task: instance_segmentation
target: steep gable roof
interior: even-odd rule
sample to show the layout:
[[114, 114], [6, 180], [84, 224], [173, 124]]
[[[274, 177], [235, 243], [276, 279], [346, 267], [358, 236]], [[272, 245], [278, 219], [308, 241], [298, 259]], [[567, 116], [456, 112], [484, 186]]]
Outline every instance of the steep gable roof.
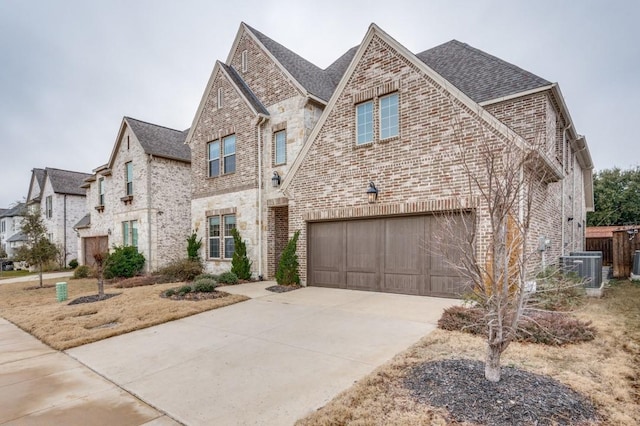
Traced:
[[325, 71], [331, 78], [334, 85], [334, 90], [339, 83], [341, 79], [354, 57], [357, 52], [359, 45], [353, 47], [346, 52], [325, 69]]
[[160, 157], [186, 162], [191, 162], [191, 152], [188, 146], [184, 145], [185, 137], [185, 131], [181, 131], [149, 123], [129, 117], [124, 117], [124, 121], [128, 124], [131, 129], [144, 149], [145, 153]]
[[[372, 22], [363, 41], [358, 47], [354, 56], [342, 77], [323, 113], [310, 135], [307, 142], [303, 147], [300, 153], [294, 161], [289, 172], [281, 185], [282, 190], [286, 191], [309, 152], [337, 101], [340, 95], [374, 37], [379, 37], [414, 65], [419, 70], [430, 77], [440, 89], [449, 93], [455, 99], [471, 111], [475, 112], [478, 118], [488, 126], [520, 146], [527, 146], [526, 141], [510, 128], [490, 114], [476, 102], [461, 90], [435, 71], [423, 61]], [[558, 179], [562, 177], [561, 172], [547, 157], [541, 154], [541, 160], [544, 166]]]
[[336, 85], [329, 74], [317, 66], [268, 37], [245, 23], [243, 24], [271, 54], [305, 90], [309, 93], [322, 100], [327, 102], [331, 96], [334, 90]]
[[73, 226], [74, 229], [78, 229], [89, 228], [91, 224], [91, 217], [90, 213], [87, 213], [84, 217], [80, 219], [80, 221]]
[[25, 234], [21, 232], [19, 232], [15, 234], [7, 239], [7, 242], [18, 242], [27, 241], [27, 238]]
[[54, 193], [72, 195], [79, 195], [84, 196], [86, 192], [82, 187], [84, 180], [93, 175], [86, 173], [50, 168], [46, 168], [45, 171], [46, 177], [50, 182]]
[[236, 87], [240, 93], [245, 99], [249, 105], [256, 113], [260, 114], [269, 115], [268, 111], [257, 97], [233, 67], [227, 65], [220, 62], [220, 66], [227, 75], [231, 81]]
[[39, 201], [42, 190], [44, 186], [44, 177], [45, 173], [44, 169], [34, 168], [32, 171], [32, 175], [30, 181], [27, 197], [27, 202]]
[[476, 102], [479, 103], [551, 85], [548, 81], [516, 66], [456, 40], [452, 40], [443, 44], [416, 54], [419, 59]]
[[16, 205], [8, 209], [3, 209], [5, 210], [4, 212], [0, 214], [0, 217], [7, 217], [24, 216], [26, 213], [26, 207], [25, 203], [17, 203]]

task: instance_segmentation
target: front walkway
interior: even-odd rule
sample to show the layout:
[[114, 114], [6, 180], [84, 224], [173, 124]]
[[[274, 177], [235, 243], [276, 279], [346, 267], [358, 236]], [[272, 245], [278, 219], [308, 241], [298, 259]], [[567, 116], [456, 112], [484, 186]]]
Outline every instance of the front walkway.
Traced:
[[94, 425], [169, 426], [179, 424], [152, 408], [67, 355], [52, 349], [4, 319], [0, 318], [0, 425]]
[[310, 287], [276, 295], [263, 289], [272, 283], [261, 282], [230, 287], [223, 290], [251, 295], [251, 300], [68, 350], [69, 354], [148, 403], [163, 410], [174, 419], [189, 425], [289, 425], [319, 407], [434, 329], [443, 309], [460, 301], [446, 299]]

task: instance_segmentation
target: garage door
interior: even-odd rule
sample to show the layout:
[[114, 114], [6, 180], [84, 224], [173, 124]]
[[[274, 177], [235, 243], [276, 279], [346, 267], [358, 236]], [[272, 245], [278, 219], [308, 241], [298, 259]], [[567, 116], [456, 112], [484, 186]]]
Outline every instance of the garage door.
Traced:
[[468, 216], [459, 215], [445, 219], [441, 216], [426, 215], [418, 216], [380, 218], [374, 219], [310, 223], [308, 230], [309, 285], [419, 295], [458, 297], [464, 292], [462, 281], [450, 264], [459, 258], [459, 244], [449, 243], [443, 244], [441, 238], [435, 239], [434, 235], [447, 235], [447, 242], [464, 237], [465, 231], [463, 220], [468, 221]]

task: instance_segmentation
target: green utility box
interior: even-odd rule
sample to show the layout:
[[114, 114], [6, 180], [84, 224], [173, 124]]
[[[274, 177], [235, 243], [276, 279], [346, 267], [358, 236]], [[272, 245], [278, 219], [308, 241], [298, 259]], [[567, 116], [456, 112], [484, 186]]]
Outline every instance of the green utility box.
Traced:
[[67, 300], [68, 296], [67, 289], [67, 282], [59, 282], [57, 283], [56, 284], [56, 294], [58, 302], [61, 302]]

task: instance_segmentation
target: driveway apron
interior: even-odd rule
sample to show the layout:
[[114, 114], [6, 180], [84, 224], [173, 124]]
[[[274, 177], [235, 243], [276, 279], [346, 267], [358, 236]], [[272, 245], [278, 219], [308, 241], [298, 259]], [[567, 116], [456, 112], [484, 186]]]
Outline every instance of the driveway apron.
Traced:
[[268, 294], [250, 289], [257, 298], [223, 308], [68, 350], [70, 355], [130, 392], [179, 421], [189, 425], [251, 425], [256, 424], [287, 425], [324, 405], [340, 392], [434, 329], [443, 309], [460, 302], [456, 300], [309, 287], [282, 294]]

